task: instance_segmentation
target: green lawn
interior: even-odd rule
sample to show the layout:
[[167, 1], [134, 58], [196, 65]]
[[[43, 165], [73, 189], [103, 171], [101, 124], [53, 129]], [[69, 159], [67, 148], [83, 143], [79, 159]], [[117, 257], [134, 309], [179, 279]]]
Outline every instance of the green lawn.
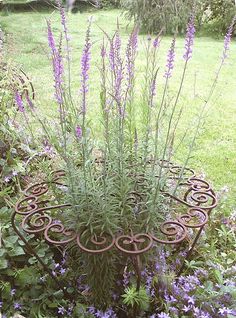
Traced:
[[[191, 164], [199, 173], [205, 173], [208, 180], [212, 182], [217, 191], [226, 185], [230, 189], [226, 212], [231, 212], [236, 206], [235, 200], [236, 194], [236, 74], [236, 47], [234, 39], [231, 47], [230, 56], [225, 65], [220, 77], [217, 88], [207, 113], [204, 126], [201, 131]], [[32, 12], [23, 13], [13, 13], [8, 16], [0, 16], [0, 23], [8, 35], [8, 57], [20, 64], [32, 79], [36, 90], [37, 98], [37, 106], [41, 108], [43, 112], [49, 116], [55, 112], [56, 106], [53, 101], [53, 91], [52, 78], [47, 45], [46, 20], [51, 17], [53, 29], [59, 35], [60, 25], [58, 13]], [[92, 30], [93, 52], [91, 73], [92, 75], [90, 99], [94, 125], [98, 125], [96, 111], [99, 106], [99, 73], [97, 68], [100, 59], [99, 50], [103, 36], [102, 29], [111, 34], [116, 28], [117, 16], [120, 22], [122, 38], [126, 40], [128, 36], [128, 31], [132, 28], [118, 10], [98, 11], [74, 14], [69, 15], [69, 28], [72, 40], [73, 52], [73, 93], [78, 94], [80, 81], [79, 76], [79, 67], [81, 50], [83, 46], [85, 31], [88, 17], [92, 14], [95, 18]], [[193, 58], [190, 63], [181, 101], [185, 106], [185, 119], [196, 115], [199, 111], [199, 106], [208, 94], [211, 81], [220, 62], [220, 58], [223, 46], [223, 40], [216, 40], [209, 38], [197, 38], [195, 42]], [[176, 57], [177, 63], [171, 83], [171, 89], [174, 93], [177, 89], [183, 61], [182, 57], [184, 44], [184, 38], [178, 38]], [[137, 64], [138, 77], [140, 87], [143, 69], [145, 64], [144, 57], [144, 47], [143, 43], [145, 36], [140, 35], [139, 52]], [[160, 74], [165, 66], [165, 58], [171, 38], [164, 36], [159, 53], [160, 67]], [[158, 84], [158, 92], [160, 92], [164, 79], [160, 76]], [[194, 87], [193, 82], [196, 77], [195, 94], [194, 99]], [[187, 121], [183, 121], [184, 128]]]

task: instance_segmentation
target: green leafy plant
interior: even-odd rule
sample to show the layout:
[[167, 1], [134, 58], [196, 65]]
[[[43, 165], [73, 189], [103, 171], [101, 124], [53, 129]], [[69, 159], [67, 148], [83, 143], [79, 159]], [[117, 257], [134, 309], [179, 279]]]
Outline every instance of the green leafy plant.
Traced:
[[147, 310], [149, 306], [149, 301], [150, 301], [145, 288], [143, 287], [142, 286], [138, 292], [136, 288], [137, 287], [132, 286], [125, 289], [125, 293], [122, 295], [124, 304], [128, 306], [134, 307], [135, 305], [139, 306], [141, 310]]

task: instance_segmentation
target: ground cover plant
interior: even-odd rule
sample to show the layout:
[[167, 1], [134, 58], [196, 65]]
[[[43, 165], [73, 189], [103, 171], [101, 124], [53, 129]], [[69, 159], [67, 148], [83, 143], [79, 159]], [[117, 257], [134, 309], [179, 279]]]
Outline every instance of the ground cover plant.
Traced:
[[[49, 170], [51, 165], [61, 165], [67, 172], [66, 200], [70, 201], [73, 208], [64, 221], [81, 231], [81, 223], [89, 234], [126, 228], [132, 225], [146, 230], [154, 226], [166, 205], [160, 191], [167, 183], [161, 167], [156, 167], [153, 163], [157, 159], [169, 159], [173, 152], [175, 131], [180, 120], [181, 108], [177, 108], [182, 87], [182, 81], [177, 91], [177, 99], [171, 99], [172, 91], [166, 94], [174, 70], [175, 40], [170, 41], [166, 65], [163, 71], [165, 84], [163, 96], [163, 117], [153, 111], [158, 85], [157, 77], [160, 71], [155, 59], [160, 43], [160, 37], [145, 39], [145, 54], [150, 63], [146, 64], [146, 76], [142, 84], [140, 115], [134, 116], [133, 106], [140, 107], [135, 100], [135, 63], [138, 42], [137, 29], [133, 29], [122, 52], [119, 24], [111, 35], [104, 33], [104, 39], [100, 44], [100, 55], [101, 89], [99, 94], [102, 111], [101, 121], [96, 144], [94, 144], [93, 127], [87, 110], [88, 106], [88, 82], [92, 44], [91, 35], [91, 18], [88, 26], [81, 61], [81, 83], [78, 100], [74, 102], [72, 89], [67, 83], [63, 75], [66, 70], [61, 66], [68, 63], [69, 83], [71, 74], [68, 30], [63, 12], [61, 11], [62, 23], [66, 47], [66, 60], [62, 58], [63, 42], [59, 36], [59, 46], [56, 45], [52, 24], [48, 21], [48, 38], [52, 61], [56, 104], [59, 109], [59, 122], [51, 129], [53, 122], [41, 120], [41, 114], [31, 112], [35, 122], [40, 121], [48, 143], [62, 159], [48, 162]], [[108, 271], [109, 262], [116, 263], [116, 255], [110, 255], [99, 259], [97, 272], [107, 269], [99, 276], [94, 274], [94, 257], [71, 254], [80, 262], [82, 271], [76, 269], [78, 264], [72, 261], [70, 253], [66, 254], [61, 258], [56, 251], [50, 251], [44, 244], [35, 246], [50, 266], [55, 276], [60, 277], [64, 285], [68, 281], [67, 288], [73, 301], [67, 301], [59, 291], [52, 292], [55, 287], [49, 276], [40, 274], [33, 258], [27, 259], [31, 267], [15, 257], [23, 254], [12, 254], [16, 241], [19, 246], [25, 245], [15, 237], [9, 228], [8, 208], [2, 208], [1, 213], [5, 222], [6, 236], [1, 252], [5, 260], [2, 265], [3, 270], [2, 299], [3, 312], [9, 314], [17, 310], [32, 316], [49, 316], [100, 317], [218, 317], [234, 315], [235, 294], [234, 289], [235, 268], [231, 248], [234, 244], [233, 224], [234, 216], [227, 218], [219, 229], [221, 240], [209, 241], [205, 238], [205, 246], [212, 249], [212, 260], [207, 263], [209, 273], [203, 269], [206, 258], [199, 248], [196, 260], [188, 262], [186, 274], [175, 280], [175, 271], [178, 266], [178, 258], [174, 267], [168, 263], [169, 250], [157, 249], [147, 262], [142, 275], [145, 283], [138, 292], [134, 284], [134, 272], [128, 267], [118, 275], [114, 275], [112, 266]], [[142, 218], [133, 210], [131, 205], [124, 200], [121, 205], [119, 197], [126, 198], [135, 185], [135, 165], [142, 168], [142, 172], [148, 181], [147, 191], [144, 202], [148, 206], [141, 209]], [[194, 33], [193, 18], [190, 18], [183, 56], [184, 62], [182, 80], [192, 55]], [[218, 72], [227, 58], [233, 24], [228, 31], [219, 65]], [[222, 258], [227, 257], [227, 262], [221, 262], [217, 246], [224, 242], [227, 253]], [[21, 96], [16, 90], [14, 98], [16, 107], [25, 113]], [[188, 161], [189, 146], [184, 152], [184, 146], [181, 152], [183, 165]], [[32, 299], [33, 306], [29, 309], [23, 298]], [[75, 303], [73, 296], [78, 289], [80, 293]], [[210, 93], [218, 80], [217, 72]], [[56, 262], [50, 263], [51, 252]], [[195, 132], [192, 139], [187, 139], [186, 145], [191, 140], [195, 141]], [[153, 178], [158, 172], [163, 178]], [[24, 279], [32, 273], [31, 281]], [[22, 286], [27, 287], [30, 291], [22, 291]], [[205, 110], [207, 99], [200, 110]], [[88, 220], [88, 209], [93, 212]], [[145, 209], [150, 209], [150, 216], [146, 213]], [[156, 148], [156, 139], [161, 140]], [[78, 281], [73, 277], [75, 271]], [[173, 117], [173, 126], [169, 125]], [[8, 263], [13, 268], [7, 269]], [[177, 141], [182, 137], [178, 134]], [[102, 206], [99, 211], [96, 206]], [[107, 295], [107, 290], [113, 291]], [[97, 166], [96, 159], [100, 159]], [[219, 285], [214, 286], [212, 281]]]

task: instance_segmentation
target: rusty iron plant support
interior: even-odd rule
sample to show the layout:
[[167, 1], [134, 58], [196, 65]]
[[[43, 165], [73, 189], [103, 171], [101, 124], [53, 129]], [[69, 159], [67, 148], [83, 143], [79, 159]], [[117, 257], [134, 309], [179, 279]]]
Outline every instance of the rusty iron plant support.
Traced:
[[[134, 233], [131, 227], [129, 233], [116, 233], [112, 235], [109, 233], [104, 233], [99, 237], [91, 237], [89, 242], [85, 243], [83, 240], [83, 233], [77, 233], [72, 229], [66, 228], [58, 219], [58, 214], [55, 218], [55, 212], [71, 207], [70, 204], [64, 204], [50, 205], [49, 187], [53, 184], [59, 187], [65, 186], [61, 180], [65, 176], [65, 172], [61, 170], [52, 172], [52, 181], [48, 182], [44, 181], [29, 186], [24, 192], [24, 198], [17, 202], [11, 220], [13, 229], [26, 245], [26, 249], [37, 259], [44, 269], [51, 277], [62, 291], [65, 297], [69, 297], [64, 286], [61, 283], [25, 238], [23, 232], [30, 234], [34, 234], [42, 238], [49, 244], [53, 246], [60, 247], [65, 250], [68, 246], [77, 245], [82, 252], [97, 255], [115, 249], [127, 256], [133, 265], [137, 280], [137, 291], [139, 291], [141, 284], [141, 272], [142, 268], [140, 256], [148, 251], [156, 244], [177, 246], [191, 236], [192, 238], [185, 258], [182, 263], [178, 272], [177, 277], [181, 274], [184, 268], [185, 260], [189, 259], [198, 240], [209, 218], [211, 211], [217, 205], [217, 201], [215, 193], [207, 182], [201, 178], [197, 178], [193, 170], [185, 168], [184, 175], [178, 185], [180, 190], [177, 194], [162, 190], [163, 195], [168, 197], [178, 205], [186, 209], [186, 213], [176, 215], [174, 219], [167, 220], [161, 224], [155, 232], [141, 233]], [[169, 180], [179, 180], [178, 175], [182, 168], [171, 163], [170, 162], [168, 168], [170, 173]], [[17, 216], [22, 218], [20, 222], [16, 226], [16, 220]]]

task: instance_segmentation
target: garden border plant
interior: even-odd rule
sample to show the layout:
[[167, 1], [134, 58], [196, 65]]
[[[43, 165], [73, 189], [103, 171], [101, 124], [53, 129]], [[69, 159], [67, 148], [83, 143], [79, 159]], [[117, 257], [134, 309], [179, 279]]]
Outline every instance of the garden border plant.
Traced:
[[[135, 109], [135, 61], [137, 53], [137, 39], [138, 31], [135, 27], [129, 38], [123, 59], [119, 27], [112, 38], [104, 32], [105, 38], [101, 47], [101, 89], [100, 98], [104, 140], [94, 144], [87, 114], [89, 69], [92, 43], [90, 37], [91, 19], [86, 34], [85, 44], [81, 60], [81, 72], [80, 107], [73, 99], [70, 88], [71, 78], [71, 66], [68, 33], [64, 10], [59, 2], [64, 36], [67, 49], [68, 82], [66, 81], [62, 55], [63, 37], [60, 37], [59, 47], [56, 46], [50, 23], [48, 20], [48, 38], [51, 51], [54, 78], [55, 98], [59, 108], [59, 123], [52, 128], [46, 121], [41, 120], [36, 111], [32, 111], [32, 115], [38, 119], [42, 125], [45, 134], [59, 156], [65, 179], [63, 183], [58, 182], [57, 175], [52, 175], [49, 179], [29, 188], [32, 192], [17, 204], [13, 219], [17, 213], [25, 215], [22, 225], [26, 232], [46, 233], [46, 240], [51, 243], [59, 244], [56, 238], [50, 239], [47, 235], [52, 228], [55, 237], [59, 234], [72, 235], [82, 250], [86, 250], [81, 243], [81, 232], [88, 250], [94, 242], [96, 246], [106, 243], [105, 234], [111, 237], [112, 244], [123, 248], [113, 238], [113, 234], [122, 232], [123, 245], [129, 244], [128, 254], [137, 255], [131, 258], [138, 267], [141, 261], [145, 264], [146, 258], [139, 255], [141, 250], [135, 251], [139, 244], [145, 250], [143, 237], [150, 238], [149, 248], [153, 240], [158, 241], [151, 233], [172, 214], [172, 208], [166, 194], [170, 190], [169, 198], [180, 200], [180, 190], [183, 185], [188, 186], [184, 202], [191, 191], [195, 192], [187, 204], [191, 212], [178, 217], [178, 222], [166, 221], [167, 228], [162, 228], [162, 234], [170, 236], [185, 234], [185, 227], [199, 227], [200, 229], [193, 244], [195, 244], [207, 219], [204, 209], [211, 210], [216, 204], [215, 195], [206, 181], [200, 180], [193, 175], [186, 179], [185, 172], [190, 171], [186, 167], [207, 105], [214, 91], [221, 68], [226, 58], [234, 25], [234, 19], [226, 35], [222, 59], [208, 96], [203, 105], [189, 149], [189, 153], [182, 166], [174, 166], [171, 162], [172, 156], [178, 146], [175, 133], [179, 124], [183, 107], [179, 106], [188, 63], [191, 57], [195, 30], [193, 15], [190, 19], [187, 29], [184, 58], [184, 65], [179, 88], [173, 102], [168, 100], [169, 85], [174, 67], [175, 49], [175, 38], [173, 39], [168, 53], [166, 69], [164, 73], [165, 82], [163, 93], [157, 108], [155, 99], [158, 72], [157, 53], [160, 42], [160, 36], [154, 39], [148, 38], [146, 46], [147, 60], [142, 97], [142, 117], [138, 118]], [[113, 286], [115, 278], [118, 274], [116, 267], [118, 256], [110, 249], [101, 257], [84, 253], [79, 256], [87, 271], [87, 278], [92, 290], [91, 299], [103, 308], [110, 300], [104, 298], [105, 293]], [[55, 205], [63, 201], [65, 212], [60, 214], [62, 224], [55, 223], [49, 214], [44, 214], [44, 210], [54, 210], [46, 205], [50, 200]], [[107, 279], [104, 283], [104, 273], [98, 273], [102, 266], [107, 272]], [[23, 109], [20, 97], [16, 92], [18, 107]], [[135, 233], [144, 233], [142, 237], [129, 235], [131, 230]], [[138, 280], [137, 291], [140, 287], [140, 268], [137, 272]], [[208, 196], [211, 200], [210, 208], [206, 206]], [[43, 193], [47, 196], [44, 200], [38, 201]], [[49, 183], [52, 187], [52, 192], [48, 192], [47, 187]], [[197, 225], [192, 220], [202, 218]], [[172, 167], [177, 171], [170, 177]], [[97, 259], [100, 264], [96, 272]], [[53, 218], [59, 218], [53, 211]], [[174, 209], [178, 212], [178, 203]], [[99, 247], [94, 253], [99, 254]], [[167, 244], [175, 242], [170, 239]], [[123, 268], [129, 265], [125, 262]], [[133, 315], [137, 313], [135, 307]], [[65, 240], [70, 242], [72, 238]]]

